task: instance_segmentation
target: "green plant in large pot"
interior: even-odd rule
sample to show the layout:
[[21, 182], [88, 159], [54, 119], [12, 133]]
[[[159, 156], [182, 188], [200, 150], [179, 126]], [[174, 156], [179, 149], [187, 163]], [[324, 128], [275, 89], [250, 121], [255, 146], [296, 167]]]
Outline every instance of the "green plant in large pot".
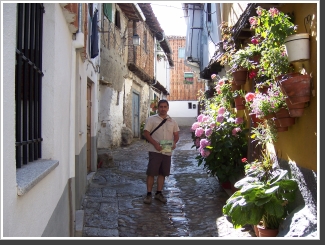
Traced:
[[278, 229], [280, 224], [288, 214], [288, 203], [294, 201], [295, 197], [295, 193], [298, 187], [296, 180], [288, 178], [288, 171], [275, 166], [274, 165], [269, 155], [265, 151], [262, 155], [260, 159], [248, 164], [244, 158], [242, 162], [246, 162], [245, 169], [245, 177], [234, 184], [239, 189], [227, 201], [223, 208], [223, 213], [229, 216], [235, 228], [240, 228], [245, 225], [249, 224], [254, 225], [262, 224], [265, 228], [272, 229]]

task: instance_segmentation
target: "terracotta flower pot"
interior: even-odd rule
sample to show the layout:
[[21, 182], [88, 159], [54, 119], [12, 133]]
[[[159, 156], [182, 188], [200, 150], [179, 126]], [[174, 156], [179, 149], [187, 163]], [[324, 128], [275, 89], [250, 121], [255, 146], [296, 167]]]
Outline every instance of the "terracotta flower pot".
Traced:
[[292, 73], [287, 76], [283, 75], [281, 80], [278, 82], [281, 89], [284, 94], [288, 97], [292, 104], [295, 104], [307, 102], [310, 100], [310, 84], [311, 78], [309, 75], [305, 75], [294, 73]]
[[276, 237], [279, 231], [278, 229], [267, 229], [260, 225], [257, 225], [258, 230], [259, 234], [259, 237]]
[[238, 110], [243, 110], [245, 109], [245, 105], [246, 103], [245, 98], [240, 96], [236, 96], [234, 99], [236, 108]]
[[253, 226], [256, 237], [259, 237], [259, 230], [257, 226], [258, 225], [255, 225]]
[[276, 117], [275, 113], [271, 112], [273, 113], [270, 113], [264, 116], [263, 119], [266, 120], [271, 119], [275, 117]]
[[281, 127], [279, 120], [276, 118], [274, 118], [274, 122], [276, 126], [277, 132], [283, 132], [288, 131], [288, 127]]
[[290, 98], [286, 98], [285, 100], [288, 107], [289, 113], [291, 117], [301, 117], [303, 115], [305, 104], [305, 102], [294, 104], [292, 104], [290, 100], [288, 99]]
[[234, 82], [232, 82], [231, 86], [231, 90], [234, 91], [240, 90], [241, 89], [241, 85], [238, 85]]
[[232, 73], [233, 79], [234, 82], [238, 85], [242, 85], [246, 83], [247, 76], [248, 72], [247, 69], [243, 68], [241, 68], [237, 70]]
[[250, 114], [252, 122], [252, 126], [255, 127], [260, 123], [262, 123], [265, 121], [259, 118], [257, 118], [256, 114]]
[[281, 127], [288, 127], [295, 124], [295, 119], [294, 117], [290, 117], [289, 110], [285, 108], [282, 108], [275, 113], [279, 123]]

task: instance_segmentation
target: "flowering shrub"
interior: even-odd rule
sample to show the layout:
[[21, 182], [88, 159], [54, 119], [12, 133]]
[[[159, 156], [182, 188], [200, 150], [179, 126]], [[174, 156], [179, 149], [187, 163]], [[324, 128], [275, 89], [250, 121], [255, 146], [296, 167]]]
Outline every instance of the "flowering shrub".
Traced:
[[234, 182], [244, 175], [244, 165], [239, 161], [243, 157], [247, 155], [247, 137], [248, 129], [245, 129], [245, 126], [243, 118], [237, 118], [224, 107], [219, 107], [215, 104], [211, 103], [209, 107], [203, 113], [199, 115], [196, 122], [192, 124], [192, 137], [194, 144], [192, 147], [194, 147], [199, 151], [199, 155], [196, 157], [199, 167], [202, 163], [210, 176], [217, 176], [220, 183], [230, 180]]

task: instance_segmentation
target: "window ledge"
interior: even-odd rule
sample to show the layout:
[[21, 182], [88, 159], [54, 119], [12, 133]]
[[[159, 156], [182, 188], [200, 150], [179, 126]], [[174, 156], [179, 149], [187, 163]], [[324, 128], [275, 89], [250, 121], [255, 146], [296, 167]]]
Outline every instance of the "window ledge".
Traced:
[[17, 188], [17, 192], [18, 196], [21, 196], [25, 194], [30, 190], [46, 176], [59, 165], [59, 161], [58, 160], [54, 160], [40, 159], [42, 160], [37, 160], [33, 162], [29, 162], [27, 165], [23, 165], [21, 168], [17, 168], [16, 172]]

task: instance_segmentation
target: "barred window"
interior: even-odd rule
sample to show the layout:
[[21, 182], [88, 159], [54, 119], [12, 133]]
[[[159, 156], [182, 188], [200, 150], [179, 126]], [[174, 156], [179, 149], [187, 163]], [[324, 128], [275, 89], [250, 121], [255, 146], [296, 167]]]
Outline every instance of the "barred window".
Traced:
[[22, 164], [26, 164], [40, 158], [42, 152], [41, 143], [42, 139], [41, 128], [42, 89], [42, 79], [43, 75], [42, 68], [42, 53], [43, 19], [44, 7], [42, 3], [18, 3], [17, 26], [16, 62], [15, 75], [16, 126], [16, 167], [21, 168]]

